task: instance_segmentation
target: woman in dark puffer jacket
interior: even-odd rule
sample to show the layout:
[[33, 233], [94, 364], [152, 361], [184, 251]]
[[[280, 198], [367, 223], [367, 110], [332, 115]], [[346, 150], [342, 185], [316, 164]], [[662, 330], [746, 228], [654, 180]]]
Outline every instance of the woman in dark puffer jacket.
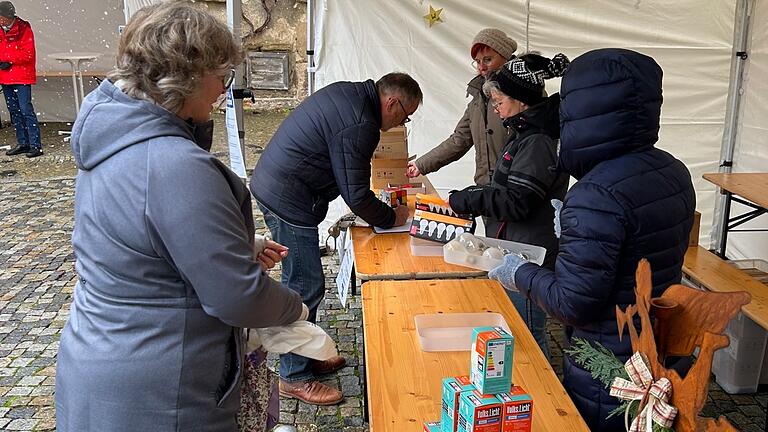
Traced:
[[[563, 78], [561, 89], [561, 144], [558, 167], [579, 180], [565, 196], [560, 218], [562, 233], [554, 271], [507, 256], [504, 264], [489, 274], [509, 289], [518, 290], [565, 324], [568, 342], [575, 337], [602, 344], [624, 361], [632, 354], [629, 338], [619, 341], [614, 307], [634, 303], [635, 270], [640, 259], [648, 258], [653, 272], [653, 297], [661, 295], [665, 289], [681, 280], [681, 269], [693, 219], [695, 196], [689, 172], [684, 164], [668, 153], [653, 147], [658, 138], [660, 112], [662, 103], [662, 70], [653, 59], [636, 52], [620, 49], [603, 49], [589, 52], [574, 60]], [[619, 404], [597, 380], [565, 355], [564, 385], [592, 431], [623, 431], [623, 417], [605, 418]]]
[[[457, 212], [485, 216], [487, 236], [545, 247], [547, 252], [543, 266], [553, 270], [558, 243], [551, 227], [553, 210], [549, 203], [553, 199], [563, 199], [568, 185], [568, 176], [555, 170], [557, 162], [557, 142], [559, 135], [559, 95], [545, 97], [545, 80], [563, 75], [569, 60], [561, 53], [550, 59], [534, 53], [527, 53], [506, 63], [495, 73], [490, 75], [483, 88], [510, 134], [510, 139], [503, 149], [494, 169], [490, 185], [472, 186], [451, 194], [449, 200], [451, 207]], [[547, 316], [540, 308], [519, 293], [506, 292], [544, 353], [549, 358], [546, 328]]]

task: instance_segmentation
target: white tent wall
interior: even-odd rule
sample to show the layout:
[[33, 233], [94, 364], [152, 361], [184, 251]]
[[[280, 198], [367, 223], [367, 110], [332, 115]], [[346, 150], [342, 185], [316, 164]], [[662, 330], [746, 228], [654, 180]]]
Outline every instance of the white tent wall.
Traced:
[[[768, 83], [765, 78], [768, 74], [768, 2], [756, 0], [750, 25], [750, 37], [747, 50], [749, 55], [745, 67], [742, 99], [734, 158], [733, 172], [765, 172], [768, 165]], [[729, 233], [727, 250], [728, 256], [735, 259], [752, 258], [768, 259], [768, 233], [747, 232], [743, 233]], [[768, 214], [741, 226], [736, 229], [768, 229]], [[734, 202], [731, 217], [752, 210]]]
[[[474, 72], [470, 65], [469, 44], [476, 32], [485, 27], [499, 27], [519, 42], [520, 51], [528, 47], [549, 56], [562, 52], [572, 58], [592, 49], [607, 47], [622, 47], [636, 50], [654, 57], [664, 70], [664, 102], [659, 146], [683, 160], [689, 168], [697, 190], [698, 208], [702, 213], [702, 242], [708, 244], [716, 190], [701, 178], [702, 173], [717, 171], [726, 107], [734, 27], [735, 2], [726, 0], [681, 0], [673, 2], [662, 0], [574, 0], [566, 2], [558, 0], [475, 0], [471, 2], [442, 0], [427, 2], [420, 0], [321, 0], [316, 2], [316, 89], [339, 80], [375, 79], [393, 70], [408, 72], [420, 83], [425, 95], [424, 104], [410, 122], [409, 144], [411, 153], [423, 154], [449, 136], [466, 106], [465, 89]], [[429, 176], [444, 197], [448, 190], [471, 184], [474, 170], [472, 149], [464, 158]], [[436, 9], [442, 8], [442, 21], [429, 28], [424, 19], [430, 5]], [[559, 82], [554, 81], [547, 87], [550, 93], [558, 90]]]
[[[71, 73], [70, 63], [62, 63], [47, 56], [52, 53], [67, 52], [90, 52], [100, 54], [99, 60], [82, 65], [84, 82], [86, 93], [94, 84], [87, 71], [105, 72], [113, 68], [118, 36], [118, 26], [124, 23], [122, 0], [39, 0], [35, 1], [14, 2], [18, 16], [30, 22], [35, 36], [37, 61], [36, 65], [38, 75], [60, 72]], [[33, 88], [33, 103], [40, 121], [73, 121], [75, 117], [74, 99], [71, 76], [38, 77], [38, 82]], [[7, 122], [9, 116], [4, 103], [2, 107], [1, 117]]]

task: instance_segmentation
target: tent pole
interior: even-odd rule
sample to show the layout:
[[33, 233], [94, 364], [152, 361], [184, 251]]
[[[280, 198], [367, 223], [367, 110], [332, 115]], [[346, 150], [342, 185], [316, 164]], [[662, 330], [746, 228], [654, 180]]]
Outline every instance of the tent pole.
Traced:
[[314, 93], [314, 76], [315, 72], [314, 55], [314, 9], [312, 0], [307, 0], [307, 46], [306, 50], [307, 58], [307, 94], [310, 95]]
[[[743, 92], [744, 70], [745, 64], [748, 57], [747, 51], [749, 43], [751, 14], [754, 6], [754, 0], [739, 0], [736, 6], [732, 63], [730, 76], [731, 80], [728, 93], [722, 146], [720, 159], [719, 172], [728, 173], [732, 172], [733, 158], [739, 126], [739, 117]], [[719, 195], [715, 204], [714, 219], [712, 227], [710, 249], [718, 246], [723, 235], [723, 228], [727, 222], [727, 215], [725, 211], [725, 195]]]

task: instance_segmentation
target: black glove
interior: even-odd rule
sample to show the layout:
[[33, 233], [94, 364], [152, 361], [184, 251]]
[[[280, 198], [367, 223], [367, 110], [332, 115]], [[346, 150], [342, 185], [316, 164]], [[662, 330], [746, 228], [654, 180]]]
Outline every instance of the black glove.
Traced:
[[11, 68], [12, 64], [13, 63], [7, 62], [0, 62], [0, 70], [7, 70]]

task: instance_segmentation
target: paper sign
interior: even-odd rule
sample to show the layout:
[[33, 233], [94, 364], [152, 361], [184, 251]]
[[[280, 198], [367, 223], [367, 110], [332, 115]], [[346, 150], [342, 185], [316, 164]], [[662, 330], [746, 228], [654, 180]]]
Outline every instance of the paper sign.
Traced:
[[353, 246], [351, 240], [351, 235], [346, 236], [345, 245], [338, 273], [336, 279], [338, 297], [343, 307], [346, 307], [346, 304], [350, 286], [351, 283], [356, 283], [352, 279], [352, 272], [354, 264], [353, 253]]
[[226, 123], [230, 162], [230, 169], [241, 178], [246, 178], [246, 172], [241, 145], [233, 97], [232, 88], [227, 89], [226, 100]]

